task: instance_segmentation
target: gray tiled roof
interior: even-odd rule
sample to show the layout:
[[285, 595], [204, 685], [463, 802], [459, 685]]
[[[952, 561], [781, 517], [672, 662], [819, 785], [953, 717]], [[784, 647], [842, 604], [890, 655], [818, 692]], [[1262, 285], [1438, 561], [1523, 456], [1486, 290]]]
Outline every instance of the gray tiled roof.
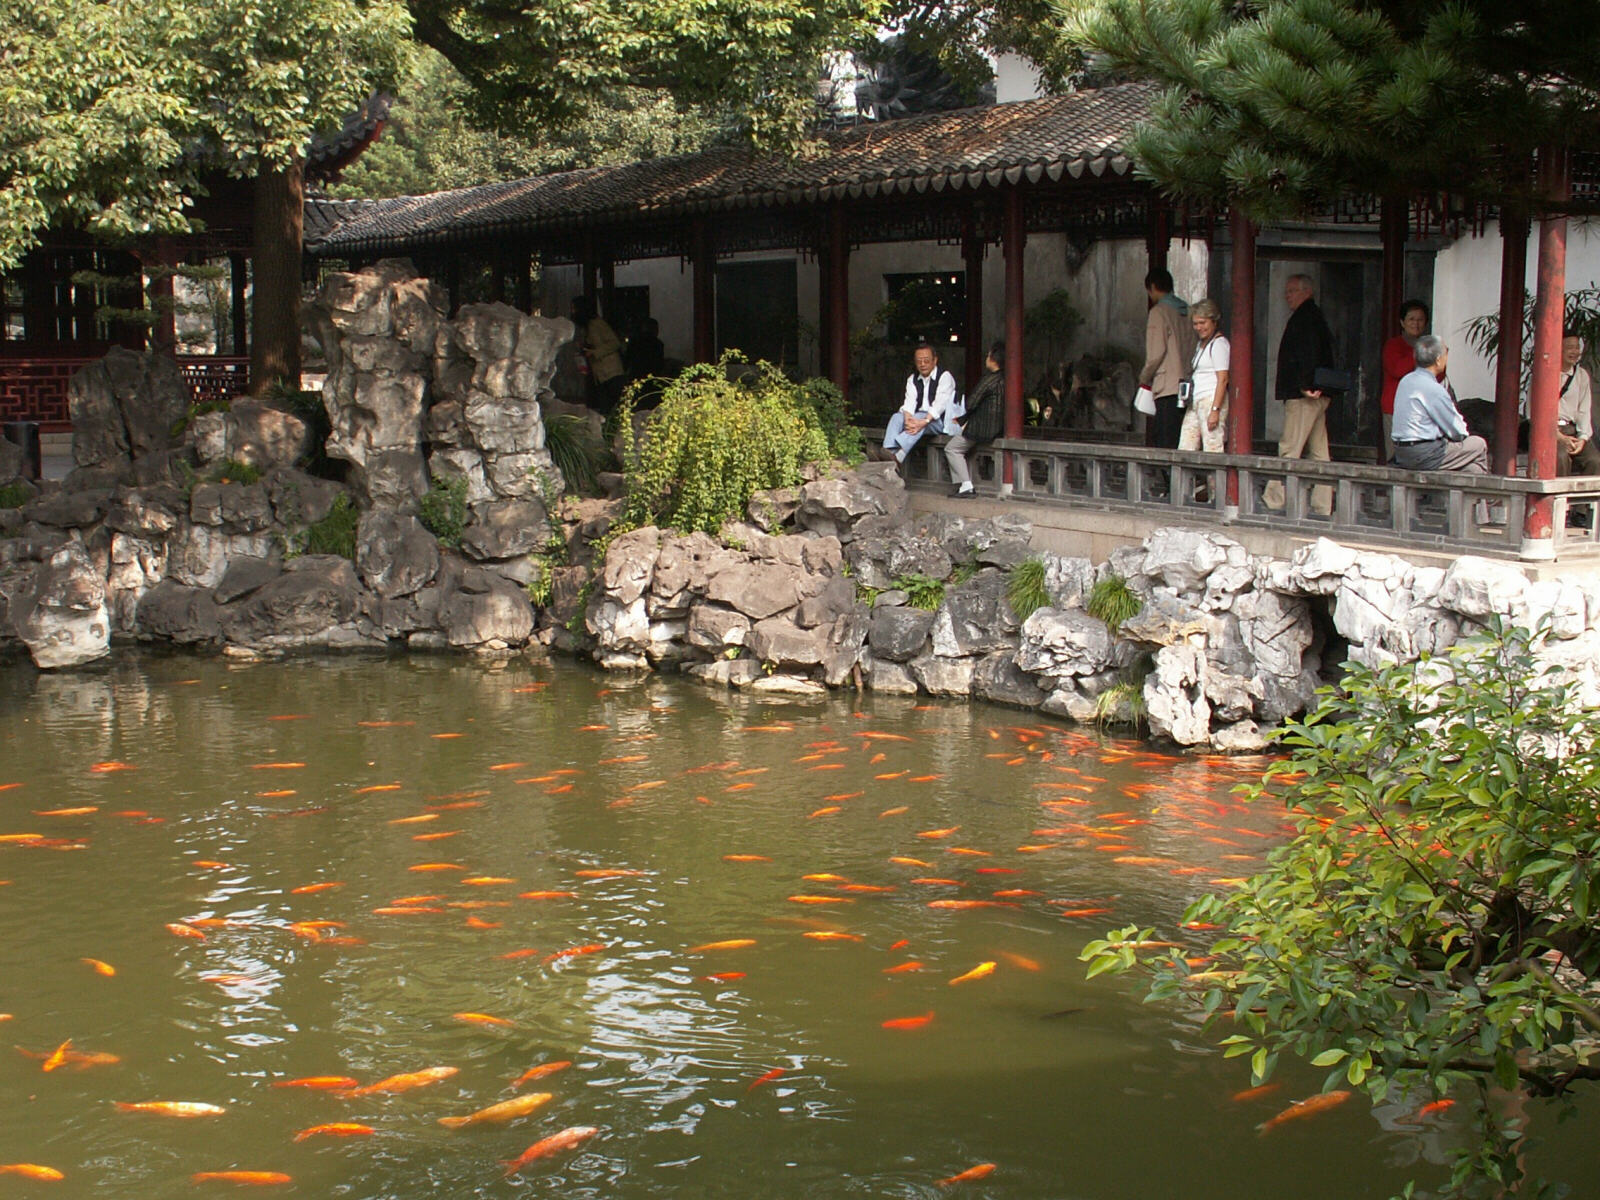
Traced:
[[374, 201], [340, 210], [329, 205], [307, 224], [307, 247], [326, 253], [368, 250], [405, 243], [440, 242], [496, 231], [552, 231], [608, 219], [627, 219], [911, 192], [975, 189], [1011, 182], [1126, 174], [1131, 166], [1122, 149], [1134, 124], [1147, 114], [1156, 91], [1148, 84], [1130, 83], [1066, 95], [869, 124], [819, 135], [823, 151], [794, 158], [757, 154], [745, 148], [715, 148], [695, 154], [571, 171], [425, 195]]

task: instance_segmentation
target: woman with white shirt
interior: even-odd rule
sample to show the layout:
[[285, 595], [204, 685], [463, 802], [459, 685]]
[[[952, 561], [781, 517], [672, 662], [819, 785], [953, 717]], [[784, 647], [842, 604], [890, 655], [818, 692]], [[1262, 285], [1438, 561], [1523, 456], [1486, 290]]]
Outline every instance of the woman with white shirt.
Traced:
[[1227, 422], [1230, 349], [1228, 339], [1219, 332], [1221, 312], [1218, 305], [1209, 298], [1192, 305], [1189, 316], [1198, 341], [1189, 370], [1192, 387], [1180, 433], [1179, 449], [1220, 453], [1224, 451]]

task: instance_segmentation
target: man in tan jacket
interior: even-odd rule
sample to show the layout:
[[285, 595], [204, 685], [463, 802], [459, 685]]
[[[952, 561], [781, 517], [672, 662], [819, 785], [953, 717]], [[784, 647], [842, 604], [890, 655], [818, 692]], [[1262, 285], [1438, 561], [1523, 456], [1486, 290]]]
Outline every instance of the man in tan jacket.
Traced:
[[1170, 272], [1164, 268], [1153, 268], [1145, 276], [1145, 286], [1151, 305], [1147, 318], [1144, 364], [1139, 375], [1139, 386], [1151, 388], [1156, 403], [1154, 442], [1155, 446], [1171, 449], [1178, 448], [1183, 415], [1179, 403], [1179, 383], [1190, 376], [1196, 341], [1185, 301], [1173, 294], [1174, 284]]

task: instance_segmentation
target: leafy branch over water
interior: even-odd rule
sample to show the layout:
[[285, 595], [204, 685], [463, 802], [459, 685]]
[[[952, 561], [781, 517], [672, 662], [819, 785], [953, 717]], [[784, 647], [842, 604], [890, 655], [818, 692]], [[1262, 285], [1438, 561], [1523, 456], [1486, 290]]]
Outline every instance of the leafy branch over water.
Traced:
[[1509, 631], [1463, 644], [1444, 656], [1376, 670], [1354, 665], [1340, 689], [1280, 737], [1289, 754], [1249, 796], [1259, 804], [1281, 793], [1296, 834], [1269, 857], [1267, 869], [1227, 895], [1206, 895], [1183, 914], [1186, 929], [1222, 929], [1203, 964], [1189, 966], [1195, 947], [1147, 953], [1154, 931], [1127, 928], [1084, 948], [1090, 975], [1138, 970], [1151, 980], [1151, 999], [1197, 1003], [1220, 1029], [1227, 1056], [1249, 1056], [1256, 1081], [1267, 1078], [1286, 1052], [1329, 1070], [1325, 1088], [1347, 1086], [1419, 1106], [1450, 1093], [1477, 1106], [1476, 1139], [1458, 1151], [1446, 1196], [1541, 1194], [1522, 1161], [1528, 1117], [1548, 1103], [1571, 1109], [1581, 1084], [1600, 1079], [1600, 751], [1574, 683], [1532, 656], [1543, 634]]

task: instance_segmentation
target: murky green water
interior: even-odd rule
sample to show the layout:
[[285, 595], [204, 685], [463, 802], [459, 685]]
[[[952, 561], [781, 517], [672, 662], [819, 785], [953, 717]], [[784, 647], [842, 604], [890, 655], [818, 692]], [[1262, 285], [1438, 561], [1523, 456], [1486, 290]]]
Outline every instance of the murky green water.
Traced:
[[[0, 1174], [0, 1195], [172, 1197], [236, 1189], [188, 1181], [196, 1171], [284, 1172], [278, 1193], [335, 1197], [796, 1197], [960, 1195], [1091, 1199], [1388, 1196], [1454, 1137], [1449, 1120], [1412, 1121], [1405, 1105], [1374, 1113], [1363, 1100], [1258, 1137], [1253, 1127], [1317, 1086], [1315, 1074], [1288, 1072], [1278, 1093], [1240, 1103], [1246, 1068], [1217, 1054], [1180, 1012], [1140, 1005], [1127, 981], [1085, 981], [1077, 950], [1113, 924], [1171, 921], [1198, 889], [1256, 868], [1276, 814], [1245, 809], [1228, 791], [1253, 765], [1165, 758], [998, 708], [847, 697], [801, 704], [722, 697], [666, 678], [621, 683], [574, 666], [485, 668], [453, 660], [311, 660], [265, 665], [130, 655], [102, 673], [42, 677], [20, 664], [0, 670], [0, 922], [0, 1163], [35, 1162], [65, 1173], [57, 1183]], [[538, 1063], [574, 1064], [520, 1090], [553, 1092], [549, 1104], [509, 1124], [450, 1130], [436, 1123], [512, 1097], [511, 1081]], [[273, 1083], [330, 1074], [368, 1083], [433, 1067], [458, 1068], [448, 1079], [403, 1093], [352, 1096]], [[594, 1139], [505, 1179], [501, 1162], [568, 1126], [598, 1126]], [[189, 1120], [116, 1110], [112, 1102], [203, 1101], [227, 1112]], [[69, 1038], [71, 1052], [119, 1058], [44, 1072], [40, 1058]], [[370, 1125], [371, 1136], [294, 1140], [297, 1132], [333, 1121]], [[1572, 1137], [1538, 1165], [1581, 1177], [1582, 1155]], [[936, 1182], [981, 1162], [997, 1164], [988, 1179], [943, 1189]], [[951, 980], [989, 961], [994, 972], [953, 987]], [[916, 1029], [883, 1026], [933, 1014]]]

